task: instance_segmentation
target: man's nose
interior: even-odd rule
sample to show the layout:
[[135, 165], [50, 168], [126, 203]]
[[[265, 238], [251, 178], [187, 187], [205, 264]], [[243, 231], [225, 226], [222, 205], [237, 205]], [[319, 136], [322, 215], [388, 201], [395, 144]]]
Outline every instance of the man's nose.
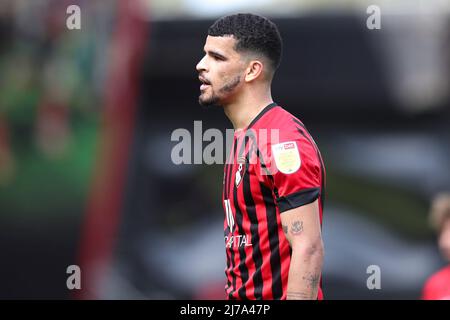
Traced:
[[206, 71], [206, 67], [205, 60], [206, 56], [205, 56], [197, 63], [196, 68], [197, 72]]

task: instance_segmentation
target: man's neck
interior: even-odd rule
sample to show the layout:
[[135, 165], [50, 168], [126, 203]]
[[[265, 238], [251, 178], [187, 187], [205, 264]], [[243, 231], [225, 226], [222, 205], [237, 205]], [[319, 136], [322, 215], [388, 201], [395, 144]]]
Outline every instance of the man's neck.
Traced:
[[224, 107], [224, 111], [226, 115], [232, 123], [235, 130], [239, 130], [244, 129], [249, 125], [266, 106], [274, 101], [269, 93], [267, 96], [262, 99], [248, 99], [245, 101], [237, 101]]

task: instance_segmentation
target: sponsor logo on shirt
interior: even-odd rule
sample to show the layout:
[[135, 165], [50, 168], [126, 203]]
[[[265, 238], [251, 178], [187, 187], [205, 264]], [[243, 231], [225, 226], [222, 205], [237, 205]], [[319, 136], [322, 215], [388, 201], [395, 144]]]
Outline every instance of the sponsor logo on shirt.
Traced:
[[243, 247], [252, 246], [248, 236], [246, 235], [235, 235], [233, 236], [225, 236], [225, 244], [227, 248], [238, 248]]

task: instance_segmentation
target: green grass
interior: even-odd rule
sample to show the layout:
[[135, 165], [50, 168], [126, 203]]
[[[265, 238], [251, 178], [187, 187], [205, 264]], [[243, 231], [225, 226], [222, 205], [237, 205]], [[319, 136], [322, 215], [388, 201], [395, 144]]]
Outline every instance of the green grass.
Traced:
[[15, 167], [15, 175], [11, 183], [5, 186], [0, 186], [0, 211], [2, 219], [25, 221], [48, 219], [49, 223], [62, 219], [68, 219], [70, 214], [78, 213], [84, 206], [91, 179], [92, 170], [96, 152], [97, 125], [95, 121], [85, 121], [73, 126], [71, 142], [65, 155], [58, 159], [50, 159], [46, 157], [34, 147], [14, 149]]

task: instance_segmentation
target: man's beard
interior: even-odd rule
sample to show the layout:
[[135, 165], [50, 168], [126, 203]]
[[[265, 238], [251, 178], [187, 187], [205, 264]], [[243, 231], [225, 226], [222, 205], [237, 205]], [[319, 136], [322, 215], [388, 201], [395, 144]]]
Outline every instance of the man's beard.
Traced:
[[[199, 104], [204, 107], [222, 107], [223, 105], [223, 99], [218, 95], [214, 94], [213, 90], [212, 94], [209, 99], [201, 99], [202, 95], [199, 96]], [[240, 81], [241, 80], [239, 75], [238, 75], [228, 83], [223, 86], [223, 87], [219, 89], [219, 94], [225, 95], [231, 92], [239, 85]]]

